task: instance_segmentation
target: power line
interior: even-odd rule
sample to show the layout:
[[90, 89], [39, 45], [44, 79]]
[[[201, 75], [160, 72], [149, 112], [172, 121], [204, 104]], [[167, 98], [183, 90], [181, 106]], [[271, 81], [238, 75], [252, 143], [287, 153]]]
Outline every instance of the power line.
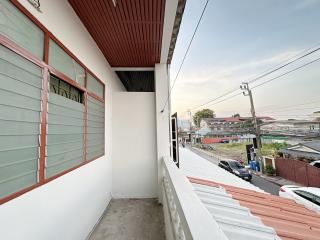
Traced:
[[320, 47], [318, 47], [318, 48], [299, 57], [281, 66], [274, 69], [275, 70], [268, 71], [268, 72], [249, 81], [248, 83], [252, 83], [260, 79], [277, 71], [297, 61], [314, 53], [320, 50]]
[[[202, 104], [198, 106], [191, 109], [192, 110], [194, 110], [201, 107], [206, 105], [219, 99], [232, 93], [238, 90], [239, 90], [238, 86], [237, 88], [231, 90], [217, 97]], [[208, 106], [213, 106], [211, 105], [210, 105]]]
[[[285, 109], [294, 107], [307, 105], [316, 103], [320, 103], [320, 101], [317, 97], [316, 99], [318, 100], [314, 100], [306, 102], [300, 103], [301, 104], [288, 105], [281, 107], [275, 109]], [[268, 106], [269, 105], [261, 107], [262, 108], [269, 107], [269, 109], [264, 110], [260, 110], [264, 112], [267, 111], [273, 110], [273, 108], [270, 109], [270, 105]]]
[[320, 58], [318, 58], [314, 60], [304, 64], [289, 71], [277, 76], [277, 77], [272, 78], [257, 85], [251, 88], [252, 89], [254, 89], [263, 85], [265, 85], [265, 84], [275, 80], [279, 78], [289, 74], [300, 69], [309, 65], [315, 62], [320, 60]]
[[282, 112], [288, 112], [293, 111], [291, 112], [307, 109], [305, 110], [314, 109], [318, 109], [320, 108], [319, 106], [315, 106], [313, 107], [309, 107], [299, 108], [283, 109], [279, 108], [281, 109], [277, 109], [266, 111], [257, 111], [260, 113], [267, 113]]
[[174, 88], [176, 81], [177, 80], [183, 65], [185, 61], [187, 55], [189, 51], [194, 38], [200, 24], [206, 9], [209, 2], [209, 0], [206, 0], [206, 2], [199, 19], [198, 21], [195, 29], [192, 36], [185, 53], [179, 68], [175, 78], [168, 94], [168, 96], [164, 105], [163, 109], [160, 111], [163, 112], [168, 102], [171, 95], [172, 89]]
[[[273, 66], [272, 70], [270, 69], [263, 72], [258, 76], [253, 79], [249, 80], [248, 83], [252, 83], [273, 73], [291, 64], [316, 52], [320, 50], [320, 47], [317, 48], [297, 58], [296, 57], [305, 52], [315, 47], [311, 47], [305, 50], [304, 50], [298, 54], [282, 63], [287, 62], [287, 63], [275, 68]], [[217, 100], [234, 92], [240, 89], [237, 87], [221, 95], [210, 100], [191, 109], [192, 110], [194, 110], [206, 105]], [[320, 44], [315, 45], [316, 46]]]
[[[314, 60], [302, 65], [291, 70], [268, 80], [251, 88], [252, 89], [254, 89], [264, 85], [270, 82], [282, 77], [300, 69], [309, 65], [315, 62], [320, 60], [320, 58], [318, 58]], [[242, 92], [235, 94], [230, 96], [230, 97], [223, 99], [222, 100], [209, 105], [207, 106], [212, 106], [225, 101], [235, 97], [242, 94]]]

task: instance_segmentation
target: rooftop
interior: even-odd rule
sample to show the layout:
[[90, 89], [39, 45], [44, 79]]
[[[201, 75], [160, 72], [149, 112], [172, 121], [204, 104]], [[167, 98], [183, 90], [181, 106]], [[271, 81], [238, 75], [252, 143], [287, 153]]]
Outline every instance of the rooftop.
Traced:
[[195, 191], [208, 210], [218, 223], [229, 239], [272, 239], [295, 240], [313, 240], [320, 239], [320, 215], [291, 200], [268, 194], [232, 186], [197, 178], [188, 178], [193, 185]]

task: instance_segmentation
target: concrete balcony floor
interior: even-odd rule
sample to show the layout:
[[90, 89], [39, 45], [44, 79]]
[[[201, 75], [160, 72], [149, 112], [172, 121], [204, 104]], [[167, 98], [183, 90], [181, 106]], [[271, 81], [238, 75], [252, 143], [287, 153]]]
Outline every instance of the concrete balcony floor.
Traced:
[[157, 199], [112, 199], [104, 215], [89, 239], [92, 240], [143, 240], [164, 240], [165, 238], [164, 222], [162, 206], [158, 204]]

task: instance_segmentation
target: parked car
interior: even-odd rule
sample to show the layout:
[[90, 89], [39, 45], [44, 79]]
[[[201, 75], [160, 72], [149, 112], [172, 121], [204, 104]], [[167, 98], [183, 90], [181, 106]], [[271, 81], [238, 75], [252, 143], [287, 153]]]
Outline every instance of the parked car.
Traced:
[[249, 170], [247, 169], [241, 164], [238, 161], [234, 160], [223, 160], [219, 162], [218, 166], [219, 166], [227, 171], [228, 171], [245, 180], [250, 181], [251, 181], [252, 177], [252, 176]]
[[310, 165], [315, 167], [320, 168], [320, 160], [318, 160], [311, 162]]
[[308, 208], [317, 212], [320, 213], [320, 188], [312, 187], [302, 187], [291, 185], [283, 185], [279, 190], [279, 196], [286, 198], [292, 199]]
[[213, 147], [211, 145], [203, 144], [199, 146], [201, 147], [200, 148], [204, 150], [213, 150]]

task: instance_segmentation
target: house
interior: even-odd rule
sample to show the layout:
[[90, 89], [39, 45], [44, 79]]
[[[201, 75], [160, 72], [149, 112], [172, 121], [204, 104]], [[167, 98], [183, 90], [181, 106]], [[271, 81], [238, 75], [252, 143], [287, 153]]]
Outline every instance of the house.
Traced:
[[[203, 135], [209, 135], [207, 134], [219, 136], [238, 135], [243, 135], [249, 133], [253, 133], [254, 129], [246, 123], [251, 120], [252, 120], [252, 117], [227, 117], [223, 118], [205, 118], [201, 120], [200, 124], [200, 128], [199, 132]], [[258, 117], [256, 118], [260, 120], [263, 122], [268, 122], [274, 120], [273, 118], [269, 117]]]
[[262, 133], [265, 134], [269, 134], [285, 136], [296, 136], [305, 137], [303, 136], [315, 137], [320, 135], [320, 125], [319, 121], [301, 120], [297, 120], [291, 119], [293, 120], [284, 120], [272, 121], [265, 123], [261, 124], [260, 128]]
[[311, 162], [315, 160], [320, 160], [320, 140], [317, 140], [313, 141], [303, 142], [289, 147], [285, 149], [281, 149], [280, 151], [284, 156], [284, 158], [299, 159], [303, 159], [309, 162]]

